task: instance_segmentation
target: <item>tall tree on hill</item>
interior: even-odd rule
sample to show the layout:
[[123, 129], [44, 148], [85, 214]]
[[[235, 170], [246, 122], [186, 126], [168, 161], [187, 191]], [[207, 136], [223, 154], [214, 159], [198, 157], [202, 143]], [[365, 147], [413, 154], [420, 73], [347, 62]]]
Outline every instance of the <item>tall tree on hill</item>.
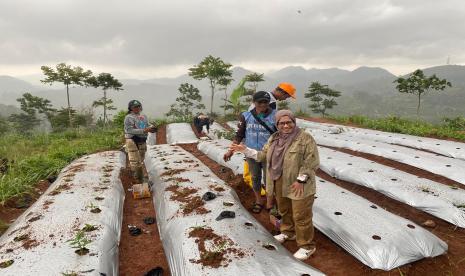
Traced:
[[420, 109], [421, 100], [421, 96], [431, 90], [439, 91], [443, 91], [447, 86], [452, 87], [451, 83], [445, 79], [440, 79], [434, 74], [429, 77], [425, 76], [422, 70], [418, 69], [407, 78], [400, 77], [393, 82], [397, 84], [396, 88], [400, 93], [404, 93], [417, 95], [418, 99], [417, 108], [417, 116], [419, 115]]
[[36, 114], [44, 114], [50, 121], [54, 115], [56, 111], [52, 106], [49, 100], [40, 97], [34, 96], [29, 93], [24, 93], [21, 98], [16, 99], [20, 103], [20, 107], [23, 113], [10, 115], [9, 121], [12, 122], [18, 132], [23, 133], [28, 133], [34, 129], [35, 127], [39, 125], [40, 121]]
[[246, 82], [251, 83], [250, 89], [254, 92], [253, 93], [257, 92], [258, 84], [259, 82], [263, 82], [264, 80], [264, 75], [263, 73], [261, 74], [255, 72], [245, 76]]
[[306, 92], [304, 98], [310, 98], [311, 102], [312, 102], [309, 106], [313, 112], [317, 113], [321, 113], [323, 117], [326, 116], [327, 109], [333, 108], [337, 103], [335, 99], [341, 95], [341, 92], [331, 89], [327, 85], [323, 85], [318, 82], [312, 82], [308, 89], [307, 94]]
[[108, 120], [107, 115], [107, 110], [115, 110], [116, 108], [112, 105], [113, 101], [107, 97], [107, 91], [112, 90], [119, 91], [124, 89], [120, 88], [123, 86], [121, 82], [109, 73], [101, 73], [95, 77], [96, 76], [89, 77], [86, 81], [87, 84], [96, 88], [101, 87], [103, 91], [103, 96], [100, 100], [94, 101], [92, 106], [94, 107], [103, 106], [103, 124], [106, 125]]
[[46, 78], [40, 81], [43, 83], [51, 85], [56, 82], [62, 83], [66, 86], [67, 100], [68, 108], [69, 126], [72, 127], [73, 125], [71, 107], [69, 93], [69, 86], [72, 85], [81, 86], [86, 85], [86, 80], [93, 75], [90, 70], [85, 70], [79, 66], [75, 67], [70, 66], [65, 63], [58, 63], [55, 69], [47, 66], [41, 66], [41, 69]]
[[189, 76], [190, 76], [197, 80], [208, 79], [210, 84], [211, 92], [211, 99], [210, 114], [213, 114], [214, 95], [219, 81], [224, 78], [231, 77], [232, 75], [231, 64], [225, 62], [220, 58], [209, 55], [202, 60], [199, 64], [189, 69]]
[[195, 109], [200, 110], [206, 107], [201, 103], [202, 97], [199, 90], [191, 84], [187, 83], [182, 83], [178, 89], [181, 95], [176, 98], [176, 103], [171, 105], [169, 110], [166, 116], [175, 118], [180, 119], [185, 122], [191, 121], [194, 115], [193, 112]]

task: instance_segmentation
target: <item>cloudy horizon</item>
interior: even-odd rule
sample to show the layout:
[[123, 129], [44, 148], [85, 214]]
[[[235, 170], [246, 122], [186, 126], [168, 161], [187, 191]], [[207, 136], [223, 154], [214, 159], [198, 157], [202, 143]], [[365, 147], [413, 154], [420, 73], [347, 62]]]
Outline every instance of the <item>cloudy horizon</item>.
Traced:
[[98, 72], [111, 72], [122, 78], [147, 78], [174, 77], [186, 73], [188, 68], [196, 64], [209, 54], [220, 57], [227, 62], [250, 70], [267, 73], [288, 66], [301, 66], [305, 68], [338, 68], [352, 70], [361, 66], [381, 67], [396, 75], [404, 74], [419, 68], [445, 65], [449, 57], [451, 64], [465, 64], [465, 42], [462, 29], [465, 24], [465, 7], [460, 0], [436, 1], [390, 1], [386, 0], [368, 1], [359, 0], [351, 1], [338, 0], [288, 1], [281, 0], [267, 1], [229, 1], [223, 0], [179, 1], [159, 1], [141, 0], [135, 1], [47, 0], [7, 1], [0, 2], [0, 75], [23, 76], [41, 74], [40, 66], [65, 62]]

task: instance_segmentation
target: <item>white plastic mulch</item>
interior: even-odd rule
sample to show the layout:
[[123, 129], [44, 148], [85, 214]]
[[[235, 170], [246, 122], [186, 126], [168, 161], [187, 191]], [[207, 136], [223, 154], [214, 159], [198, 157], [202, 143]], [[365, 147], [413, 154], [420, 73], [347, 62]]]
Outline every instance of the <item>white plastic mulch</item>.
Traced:
[[[126, 158], [124, 153], [117, 151], [107, 151], [86, 156], [74, 161], [63, 170], [57, 179], [37, 201], [26, 211], [15, 222], [0, 239], [0, 262], [12, 260], [11, 266], [0, 270], [0, 275], [58, 275], [76, 273], [76, 275], [118, 275], [118, 247], [120, 236], [124, 196], [124, 191], [119, 177], [121, 168], [125, 166]], [[89, 251], [88, 255], [78, 256], [67, 240], [75, 238], [78, 231], [87, 224], [95, 226], [96, 230], [85, 232], [85, 237], [91, 241], [86, 247]]]
[[166, 130], [167, 143], [170, 144], [177, 144], [194, 143], [198, 142], [198, 139], [192, 129], [191, 125], [187, 123], [173, 123], [167, 125]]
[[[269, 233], [241, 204], [239, 199], [235, 192], [220, 179], [214, 175], [212, 171], [192, 155], [180, 147], [167, 145], [148, 146], [145, 162], [151, 180], [154, 184], [153, 189], [153, 199], [157, 217], [157, 223], [164, 249], [172, 275], [290, 275], [322, 275], [324, 274], [306, 264], [297, 260], [280, 244]], [[211, 243], [206, 244], [207, 249], [213, 251], [234, 249], [244, 253], [242, 257], [232, 252], [226, 253], [226, 258], [230, 261], [223, 261], [220, 267], [214, 268], [196, 263], [200, 258], [200, 253], [195, 238], [190, 238], [188, 233], [197, 227], [210, 228], [218, 235], [228, 238], [233, 244], [228, 243], [218, 249]], [[210, 212], [203, 214], [193, 213], [185, 215], [181, 212], [186, 208], [186, 204], [171, 199], [173, 193], [164, 189], [172, 185], [176, 185], [182, 188], [186, 187], [198, 189], [192, 196], [201, 196], [208, 191], [215, 193], [217, 197], [210, 201], [206, 201], [204, 207]], [[235, 212], [235, 218], [231, 219], [216, 220], [220, 213], [226, 210]], [[266, 245], [274, 250], [265, 249]], [[183, 171], [172, 171], [179, 169]]]

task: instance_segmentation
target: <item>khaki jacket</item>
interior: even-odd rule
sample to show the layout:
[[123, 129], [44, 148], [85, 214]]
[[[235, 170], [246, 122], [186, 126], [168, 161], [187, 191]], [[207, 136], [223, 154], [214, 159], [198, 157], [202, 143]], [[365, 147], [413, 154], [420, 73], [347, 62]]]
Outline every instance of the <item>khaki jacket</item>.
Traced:
[[[291, 199], [296, 200], [302, 199], [315, 194], [316, 190], [315, 181], [315, 172], [319, 165], [319, 157], [316, 143], [313, 137], [308, 133], [301, 129], [301, 133], [298, 135], [285, 152], [284, 157], [282, 179], [283, 186], [282, 191], [283, 195]], [[299, 174], [305, 174], [309, 176], [307, 183], [304, 184], [304, 191], [301, 196], [297, 197], [291, 188], [291, 186], [296, 180]], [[267, 162], [268, 151], [272, 140], [276, 134], [273, 134], [265, 145], [262, 151], [258, 151], [257, 161], [262, 162]], [[266, 183], [266, 191], [267, 195], [274, 195], [274, 184], [269, 173], [269, 168], [267, 168]]]

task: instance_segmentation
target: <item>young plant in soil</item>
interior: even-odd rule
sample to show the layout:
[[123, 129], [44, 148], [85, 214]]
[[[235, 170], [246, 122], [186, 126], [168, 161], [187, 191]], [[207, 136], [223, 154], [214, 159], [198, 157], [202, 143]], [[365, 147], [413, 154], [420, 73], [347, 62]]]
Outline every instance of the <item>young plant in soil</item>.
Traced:
[[10, 266], [14, 263], [14, 260], [6, 260], [8, 261], [0, 262], [0, 268], [6, 268]]
[[81, 256], [85, 255], [89, 253], [89, 249], [86, 248], [86, 244], [87, 245], [91, 243], [91, 240], [87, 239], [83, 230], [79, 230], [76, 234], [74, 238], [67, 241], [68, 242], [69, 242], [72, 247], [72, 248], [76, 248], [78, 249], [74, 252], [77, 254]]
[[73, 271], [69, 272], [62, 272], [61, 274], [64, 276], [78, 276], [79, 274]]
[[100, 213], [101, 211], [102, 210], [92, 203], [91, 203], [85, 207], [87, 208], [85, 209], [90, 209], [90, 212], [95, 213]]
[[87, 224], [86, 223], [82, 230], [85, 232], [90, 232], [98, 229], [99, 228], [95, 225]]

